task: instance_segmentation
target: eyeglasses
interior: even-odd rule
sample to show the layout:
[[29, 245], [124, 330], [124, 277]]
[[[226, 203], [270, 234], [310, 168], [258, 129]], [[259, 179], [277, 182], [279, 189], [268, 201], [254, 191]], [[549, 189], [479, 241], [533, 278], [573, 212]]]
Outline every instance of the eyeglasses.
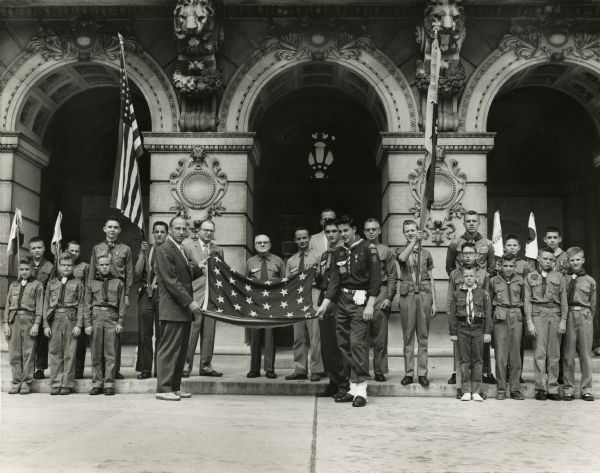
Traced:
[[200, 230], [207, 233], [214, 233], [215, 231], [216, 230], [210, 229], [205, 229], [201, 228]]
[[266, 245], [270, 244], [270, 241], [258, 241], [254, 243], [257, 245]]

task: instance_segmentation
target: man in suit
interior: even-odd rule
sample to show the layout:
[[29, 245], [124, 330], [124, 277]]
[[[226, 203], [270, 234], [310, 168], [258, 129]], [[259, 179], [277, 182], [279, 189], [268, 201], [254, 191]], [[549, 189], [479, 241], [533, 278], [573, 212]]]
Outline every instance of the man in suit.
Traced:
[[[195, 352], [199, 337], [201, 356], [199, 371], [199, 376], [221, 377], [223, 373], [214, 370], [211, 363], [214, 349], [215, 331], [216, 320], [201, 313], [196, 315], [192, 324], [183, 377], [189, 377], [192, 372]], [[192, 262], [201, 266], [209, 256], [217, 256], [224, 260], [223, 249], [213, 243], [215, 232], [215, 223], [211, 220], [207, 219], [201, 222], [199, 230], [199, 239], [186, 241], [184, 247], [191, 258]], [[204, 301], [206, 277], [202, 276], [193, 281], [193, 291], [194, 299], [201, 307]]]
[[324, 209], [321, 211], [320, 220], [321, 232], [318, 233], [311, 236], [309, 244], [309, 250], [316, 253], [319, 259], [323, 253], [329, 249], [329, 244], [324, 229], [325, 222], [329, 220], [336, 220], [336, 213], [331, 209]]
[[156, 249], [156, 269], [158, 276], [159, 302], [160, 340], [157, 357], [157, 393], [156, 398], [161, 400], [178, 401], [182, 398], [189, 398], [192, 394], [181, 391], [181, 377], [183, 370], [192, 321], [201, 311], [199, 304], [193, 298], [192, 282], [193, 278], [201, 275], [203, 271], [191, 262], [182, 244], [188, 233], [187, 225], [183, 217], [174, 217], [169, 224], [169, 235], [166, 241]]

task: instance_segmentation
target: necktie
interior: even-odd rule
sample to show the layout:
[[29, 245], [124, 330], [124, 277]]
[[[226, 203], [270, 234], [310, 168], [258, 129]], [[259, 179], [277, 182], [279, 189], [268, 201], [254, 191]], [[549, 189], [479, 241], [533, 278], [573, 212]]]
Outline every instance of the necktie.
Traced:
[[269, 279], [267, 262], [267, 258], [265, 257], [261, 257], [261, 265], [260, 280], [265, 281]]
[[17, 304], [17, 310], [21, 309], [21, 304], [24, 291], [25, 288], [28, 281], [23, 279], [21, 281], [18, 299]]
[[153, 296], [154, 290], [157, 284], [157, 277], [155, 273], [155, 256], [154, 247], [151, 247], [149, 256], [148, 269], [148, 274], [149, 284], [147, 288], [147, 293], [150, 298]]
[[65, 291], [67, 279], [65, 276], [61, 281], [61, 286], [58, 300], [58, 304], [60, 304], [64, 302]]
[[416, 284], [416, 270], [415, 270], [417, 263], [417, 253], [413, 251], [410, 256], [409, 259], [409, 267], [411, 274], [412, 279]]
[[108, 277], [104, 277], [103, 279], [102, 294], [103, 300], [106, 304], [108, 301], [108, 287], [109, 279]]
[[304, 260], [305, 254], [303, 253], [301, 253], [298, 267], [298, 273], [300, 273], [304, 270], [305, 264]]
[[547, 287], [547, 274], [549, 274], [545, 271], [543, 271], [541, 272], [542, 278], [542, 292], [545, 298], [546, 295]]
[[570, 306], [573, 302], [576, 287], [577, 281], [578, 278], [586, 274], [584, 270], [581, 271], [577, 273], [570, 273], [571, 279], [570, 283], [569, 281], [568, 294], [568, 303]]
[[203, 257], [205, 258], [209, 256], [208, 245], [203, 243], [202, 244], [202, 249]]
[[473, 321], [474, 312], [473, 303], [473, 293], [472, 295], [473, 288], [467, 288], [466, 304], [467, 306], [467, 322], [472, 325]]

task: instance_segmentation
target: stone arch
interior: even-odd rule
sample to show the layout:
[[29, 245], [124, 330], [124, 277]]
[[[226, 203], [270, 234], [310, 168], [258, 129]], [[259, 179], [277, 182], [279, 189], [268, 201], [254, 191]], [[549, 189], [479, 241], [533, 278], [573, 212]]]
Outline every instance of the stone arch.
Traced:
[[[358, 39], [340, 47], [333, 46], [317, 57], [321, 61], [334, 63], [355, 73], [374, 89], [384, 108], [387, 124], [386, 132], [418, 132], [418, 108], [412, 89], [403, 74], [383, 52], [371, 46], [369, 41]], [[276, 76], [293, 67], [316, 59], [309, 47], [293, 47], [279, 39], [271, 39], [244, 64], [239, 67], [229, 82], [223, 96], [219, 111], [219, 131], [234, 132], [250, 132], [250, 119], [254, 104], [263, 87]]]
[[[590, 92], [600, 96], [600, 57], [595, 54], [588, 54], [584, 51], [573, 49], [565, 49], [564, 54], [560, 61], [540, 49], [531, 55], [522, 54], [520, 50], [509, 47], [500, 47], [491, 53], [474, 72], [468, 82], [460, 102], [459, 109], [460, 130], [468, 132], [486, 132], [487, 126], [488, 114], [494, 99], [504, 86], [520, 74], [530, 69], [549, 64], [564, 64], [578, 66], [578, 69], [595, 77], [588, 86], [583, 86], [577, 89], [558, 89], [568, 94], [587, 109], [600, 135], [600, 99], [591, 104], [585, 97]], [[549, 83], [537, 83], [533, 82], [527, 85], [558, 88]], [[583, 90], [589, 86], [589, 92]]]
[[[88, 61], [79, 61], [74, 57], [66, 57], [58, 59], [47, 58], [40, 52], [25, 51], [21, 54], [8, 68], [0, 79], [0, 89], [2, 93], [0, 99], [0, 132], [23, 131], [36, 141], [41, 142], [42, 137], [30, 132], [20, 124], [21, 115], [33, 88], [53, 74], [67, 67], [101, 66], [117, 72], [118, 77], [119, 62], [105, 57], [95, 57]], [[177, 121], [179, 114], [179, 108], [176, 96], [168, 77], [150, 55], [142, 51], [138, 53], [127, 53], [128, 79], [137, 86], [149, 106], [151, 113], [152, 132], [170, 132], [178, 130]], [[63, 102], [78, 92], [68, 94], [57, 103], [48, 100], [46, 123]], [[78, 91], [100, 86], [113, 85], [106, 83], [90, 84]]]

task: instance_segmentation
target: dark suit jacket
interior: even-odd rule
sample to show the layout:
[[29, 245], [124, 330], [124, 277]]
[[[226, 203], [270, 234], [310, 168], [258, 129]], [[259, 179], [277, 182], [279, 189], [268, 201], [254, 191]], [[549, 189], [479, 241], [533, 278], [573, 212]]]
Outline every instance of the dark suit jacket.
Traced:
[[165, 243], [156, 248], [156, 269], [158, 277], [159, 299], [159, 320], [175, 321], [184, 322], [193, 320], [193, 315], [188, 306], [193, 302], [192, 279], [200, 275], [200, 269], [186, 260], [172, 240], [168, 237]]
[[[190, 255], [191, 261], [195, 263], [202, 261], [205, 257], [202, 251], [201, 241], [199, 240], [191, 240], [184, 242], [184, 246], [186, 253]], [[206, 281], [206, 276], [203, 274], [202, 276], [193, 280], [193, 295], [195, 300], [201, 305], [202, 305], [204, 301]], [[211, 241], [209, 244], [209, 256], [219, 256], [224, 262], [224, 256], [223, 249]]]

